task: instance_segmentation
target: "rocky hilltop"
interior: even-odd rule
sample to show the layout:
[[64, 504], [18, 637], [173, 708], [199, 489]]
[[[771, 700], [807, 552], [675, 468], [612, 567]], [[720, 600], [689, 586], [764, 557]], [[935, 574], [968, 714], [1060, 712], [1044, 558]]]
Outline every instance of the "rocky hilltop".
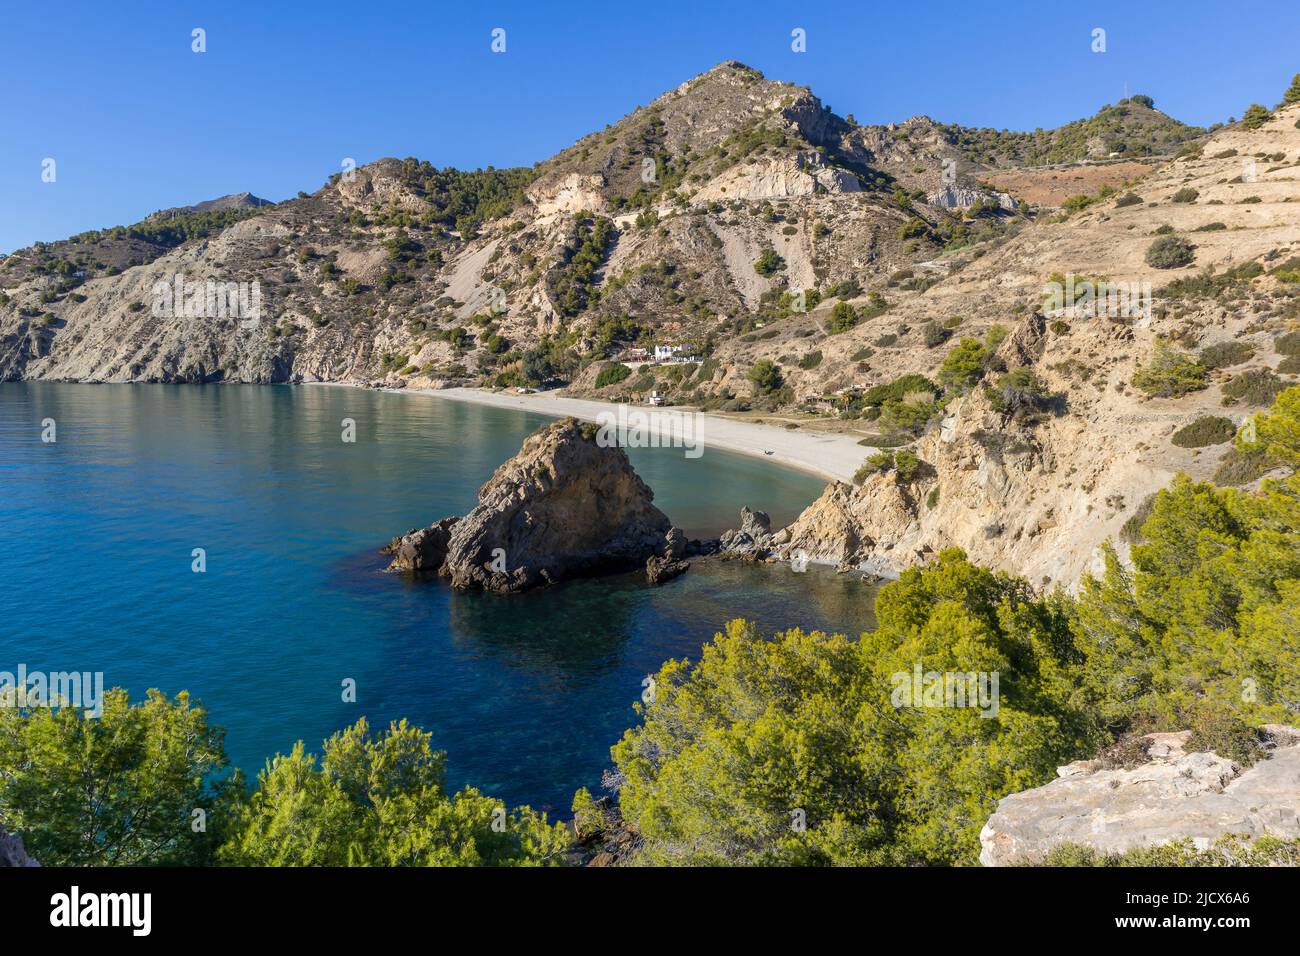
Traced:
[[1078, 761], [1058, 769], [1058, 779], [1045, 786], [1004, 797], [980, 834], [982, 863], [987, 866], [1038, 862], [1058, 845], [1083, 845], [1106, 855], [1188, 839], [1199, 849], [1207, 849], [1223, 837], [1238, 837], [1247, 842], [1264, 835], [1290, 840], [1300, 839], [1300, 729], [1271, 724], [1263, 728], [1267, 751], [1250, 767], [1210, 752], [1187, 752], [1191, 732], [1151, 734], [1141, 739], [1143, 755], [1134, 766], [1117, 766], [1104, 759]]
[[398, 537], [385, 550], [394, 556], [388, 570], [437, 574], [456, 588], [512, 593], [570, 578], [649, 565], [653, 581], [686, 553], [686, 539], [653, 503], [653, 493], [634, 471], [623, 449], [598, 445], [594, 428], [569, 419], [552, 424], [526, 439], [518, 454], [500, 466], [479, 491], [479, 505], [464, 517], [452, 517]]

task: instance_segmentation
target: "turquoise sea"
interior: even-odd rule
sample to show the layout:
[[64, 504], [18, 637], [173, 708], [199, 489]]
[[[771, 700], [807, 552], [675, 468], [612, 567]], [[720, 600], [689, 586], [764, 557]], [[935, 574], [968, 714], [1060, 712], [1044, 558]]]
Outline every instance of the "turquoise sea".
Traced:
[[[2, 383], [0, 387], [0, 670], [103, 671], [106, 686], [192, 692], [227, 731], [227, 752], [250, 776], [300, 738], [318, 753], [322, 739], [364, 715], [377, 727], [402, 716], [432, 732], [435, 745], [447, 752], [451, 786], [473, 785], [510, 803], [566, 810], [577, 786], [598, 787], [610, 746], [633, 722], [642, 679], [670, 657], [693, 657], [727, 619], [744, 615], [767, 629], [797, 626], [859, 632], [870, 627], [871, 588], [828, 570], [696, 561], [688, 575], [655, 589], [638, 574], [583, 580], [516, 596], [455, 593], [439, 582], [417, 583], [382, 573], [385, 560], [376, 550], [395, 534], [474, 507], [477, 488], [546, 418], [424, 396], [316, 386], [193, 386]], [[768, 510], [778, 527], [820, 494], [820, 479], [712, 448], [693, 461], [674, 449], [640, 449], [629, 454], [663, 511], [695, 538], [736, 526], [742, 504]], [[356, 443], [340, 441], [343, 418], [356, 422]], [[206, 574], [190, 570], [195, 547], [206, 551]], [[356, 680], [357, 703], [343, 702], [342, 682]], [[57, 441], [41, 442], [44, 419], [56, 422]]]

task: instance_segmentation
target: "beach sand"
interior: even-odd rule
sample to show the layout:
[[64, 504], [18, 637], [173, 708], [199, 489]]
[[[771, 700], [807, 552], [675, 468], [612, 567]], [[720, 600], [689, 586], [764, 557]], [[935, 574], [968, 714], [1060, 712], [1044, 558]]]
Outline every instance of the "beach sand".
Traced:
[[[395, 391], [533, 412], [538, 414], [597, 422], [602, 413], [617, 413], [621, 406], [628, 411], [654, 413], [646, 416], [649, 429], [661, 435], [675, 432], [697, 437], [705, 453], [710, 447], [757, 457], [833, 480], [850, 482], [854, 473], [873, 449], [863, 447], [851, 436], [813, 433], [729, 419], [713, 415], [645, 405], [629, 405], [565, 397], [555, 391], [524, 394], [465, 388], [433, 389], [406, 388]], [[683, 431], [682, 415], [694, 416], [695, 420]]]

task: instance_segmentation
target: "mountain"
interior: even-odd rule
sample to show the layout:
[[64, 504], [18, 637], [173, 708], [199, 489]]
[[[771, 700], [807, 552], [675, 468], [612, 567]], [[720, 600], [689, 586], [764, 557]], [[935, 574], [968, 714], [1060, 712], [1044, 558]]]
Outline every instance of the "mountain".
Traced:
[[[1294, 213], [1300, 142], [1295, 105], [1253, 130], [1242, 124], [1205, 133], [1169, 119], [1138, 97], [1049, 133], [990, 134], [918, 118], [866, 127], [830, 112], [813, 93], [729, 60], [531, 168], [456, 171], [413, 159], [385, 159], [334, 177], [315, 193], [268, 206], [245, 194], [151, 216], [143, 222], [23, 249], [0, 261], [0, 380], [342, 382], [399, 386], [565, 384], [573, 394], [637, 400], [656, 390], [676, 404], [861, 435], [864, 458], [879, 446], [903, 447], [925, 467], [883, 470], [822, 503], [819, 513], [857, 531], [857, 550], [884, 566], [902, 567], [947, 544], [1045, 581], [1075, 581], [1104, 535], [1114, 535], [1176, 467], [1209, 477], [1228, 453], [1226, 444], [1190, 449], [1171, 444], [1172, 432], [1204, 415], [1242, 419], [1263, 392], [1231, 382], [1294, 372], [1272, 343], [1296, 323], [1296, 300], [1287, 265], [1300, 251]], [[1154, 285], [1156, 306], [1150, 319], [1099, 320], [1045, 307], [1043, 286], [1057, 275]], [[1208, 346], [1249, 357], [1203, 369], [1205, 386], [1174, 398], [1138, 389], [1138, 369]], [[678, 344], [702, 361], [630, 370], [618, 362], [628, 348]], [[238, 284], [256, 316], [214, 310], [206, 281]], [[1148, 265], [1148, 249], [1166, 231], [1191, 264]], [[198, 283], [191, 316], [170, 300], [183, 282]], [[797, 530], [813, 545], [828, 540], [812, 515]], [[969, 354], [944, 362], [959, 343]]]

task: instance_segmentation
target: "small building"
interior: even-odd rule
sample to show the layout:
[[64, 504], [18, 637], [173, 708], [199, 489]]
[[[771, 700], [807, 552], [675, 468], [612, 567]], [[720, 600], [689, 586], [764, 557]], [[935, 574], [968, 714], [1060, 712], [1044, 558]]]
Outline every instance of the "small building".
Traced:
[[665, 399], [662, 393], [658, 390], [653, 390], [647, 398], [647, 404], [654, 406], [661, 406], [665, 404]]

